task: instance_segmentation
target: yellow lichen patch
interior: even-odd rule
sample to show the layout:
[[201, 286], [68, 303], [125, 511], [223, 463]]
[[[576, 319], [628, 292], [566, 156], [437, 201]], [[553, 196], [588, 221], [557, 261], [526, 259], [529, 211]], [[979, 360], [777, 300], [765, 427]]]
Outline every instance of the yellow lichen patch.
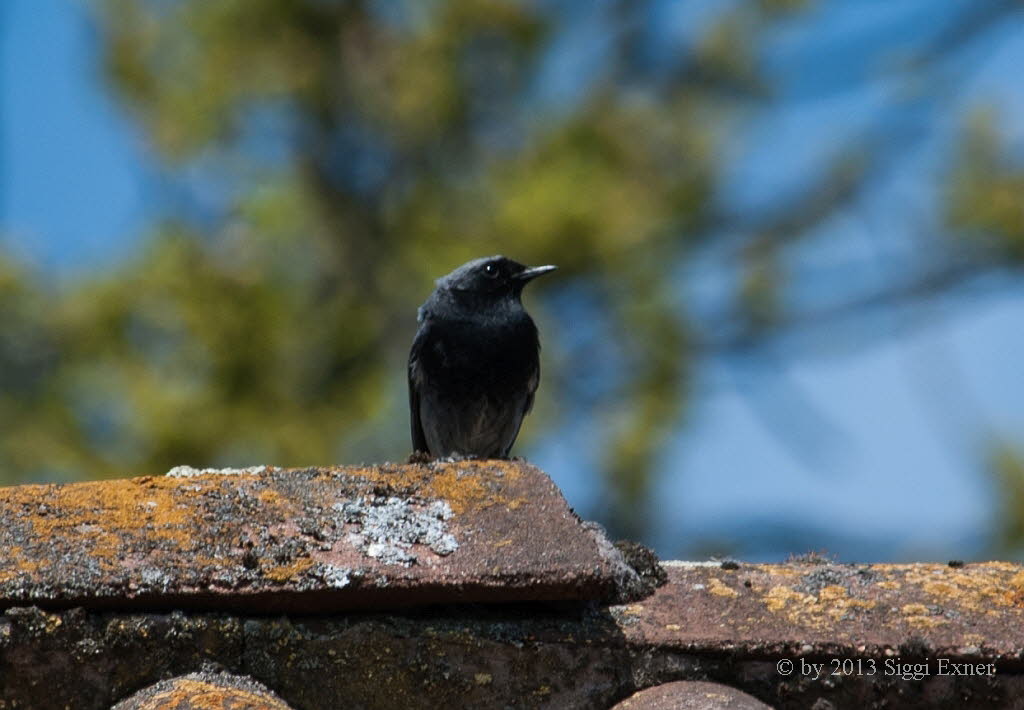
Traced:
[[931, 581], [922, 585], [922, 589], [927, 593], [933, 596], [947, 598], [954, 596], [958, 592], [949, 582], [941, 581]]
[[847, 600], [830, 611], [834, 618], [839, 619], [850, 611], [875, 609], [877, 602], [871, 600], [851, 599]]
[[984, 566], [1008, 572], [1018, 572], [1021, 566], [1017, 563], [1002, 561], [991, 561], [985, 563]]
[[196, 568], [214, 568], [222, 566], [226, 563], [223, 558], [216, 557], [208, 555], [198, 554], [191, 558], [191, 564]]
[[735, 597], [739, 596], [739, 592], [724, 584], [720, 579], [712, 577], [708, 582], [708, 592], [717, 596], [730, 597]]
[[511, 498], [504, 494], [507, 484], [519, 480], [523, 474], [520, 465], [509, 461], [489, 460], [481, 462], [468, 461], [424, 466], [405, 466], [393, 469], [372, 468], [368, 467], [338, 470], [343, 474], [363, 478], [374, 483], [404, 490], [415, 490], [421, 497], [445, 500], [456, 514], [472, 509], [480, 510], [496, 505], [518, 507], [530, 501], [521, 497]]
[[771, 588], [766, 595], [765, 602], [768, 609], [773, 612], [780, 612], [794, 605], [798, 605], [803, 606], [813, 601], [813, 597], [799, 593], [789, 587], [780, 585]]
[[1007, 589], [1004, 596], [1008, 604], [1017, 607], [1024, 607], [1024, 570], [1015, 574], [1009, 581]]
[[775, 577], [792, 577], [801, 576], [807, 571], [793, 566], [760, 564], [762, 565], [751, 565], [750, 568]]
[[452, 467], [448, 467], [431, 478], [428, 485], [421, 493], [432, 498], [439, 498], [447, 502], [454, 512], [461, 513], [468, 508], [487, 507], [488, 504], [505, 503], [506, 499], [502, 497], [498, 500], [490, 499], [489, 493], [480, 476], [471, 474], [465, 475], [459, 475], [459, 469]]
[[852, 611], [856, 611], [870, 609], [876, 606], [876, 601], [851, 598], [846, 588], [840, 585], [830, 585], [819, 591], [817, 603], [812, 608], [812, 613], [820, 613], [826, 615], [833, 621], [838, 621]]
[[933, 628], [942, 624], [947, 623], [946, 619], [940, 616], [932, 615], [928, 607], [923, 604], [917, 603], [912, 603], [901, 606], [901, 611], [904, 615], [906, 622], [910, 625], [917, 628]]
[[44, 612], [45, 622], [45, 631], [48, 633], [52, 633], [57, 629], [63, 625], [63, 621], [60, 615], [56, 614], [49, 614]]
[[315, 564], [311, 558], [301, 558], [289, 564], [270, 567], [265, 569], [263, 573], [265, 577], [277, 582], [281, 583], [289, 581]]
[[1024, 599], [1024, 579], [1019, 566], [1007, 563], [985, 563], [987, 564], [954, 569], [938, 565], [916, 565], [906, 568], [906, 582], [919, 585], [921, 589], [932, 601], [948, 606], [954, 606], [964, 611], [983, 613], [995, 606], [1007, 607], [1021, 605], [1020, 600]]
[[851, 598], [846, 588], [839, 585], [830, 585], [822, 589], [817, 595], [803, 594], [785, 586], [778, 586], [771, 588], [765, 598], [765, 603], [769, 611], [785, 614], [790, 623], [801, 626], [809, 626], [819, 628], [830, 626], [851, 613], [874, 608], [877, 604], [876, 601]]
[[848, 594], [846, 588], [840, 585], [829, 585], [820, 590], [818, 597], [819, 601], [824, 602], [832, 602], [847, 598]]
[[905, 621], [911, 626], [916, 628], [931, 629], [948, 622], [944, 617], [926, 615], [910, 615], [905, 617]]
[[897, 590], [901, 588], [901, 586], [899, 582], [895, 580], [884, 580], [873, 583], [876, 588], [887, 590]]

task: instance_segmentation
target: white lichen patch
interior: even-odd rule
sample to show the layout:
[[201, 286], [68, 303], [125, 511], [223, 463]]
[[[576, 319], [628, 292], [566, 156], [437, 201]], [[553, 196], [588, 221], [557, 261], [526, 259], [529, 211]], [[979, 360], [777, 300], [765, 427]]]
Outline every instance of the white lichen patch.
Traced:
[[316, 573], [323, 581], [328, 586], [339, 589], [347, 587], [351, 583], [353, 572], [348, 568], [327, 564], [322, 564], [316, 569]]
[[454, 536], [448, 532], [446, 523], [452, 516], [452, 510], [446, 501], [434, 501], [426, 504], [395, 497], [372, 496], [336, 504], [331, 508], [342, 517], [343, 523], [355, 527], [347, 536], [347, 541], [367, 556], [388, 564], [412, 565], [418, 561], [412, 545], [426, 545], [437, 555], [446, 556], [459, 548]]
[[222, 469], [210, 468], [198, 469], [194, 467], [185, 465], [172, 467], [165, 475], [169, 477], [184, 478], [210, 474], [227, 475], [258, 474], [266, 470], [267, 466], [254, 466], [243, 468], [220, 468]]

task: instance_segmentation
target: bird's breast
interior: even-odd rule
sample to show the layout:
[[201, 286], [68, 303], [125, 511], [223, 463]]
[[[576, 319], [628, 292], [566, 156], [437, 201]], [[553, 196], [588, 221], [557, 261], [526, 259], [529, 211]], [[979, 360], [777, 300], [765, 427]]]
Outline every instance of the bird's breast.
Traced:
[[538, 353], [539, 345], [536, 327], [528, 316], [510, 323], [497, 324], [460, 321], [435, 324], [432, 341], [421, 356], [421, 364], [428, 378], [448, 392], [500, 394], [504, 390], [515, 390], [534, 377], [538, 368]]

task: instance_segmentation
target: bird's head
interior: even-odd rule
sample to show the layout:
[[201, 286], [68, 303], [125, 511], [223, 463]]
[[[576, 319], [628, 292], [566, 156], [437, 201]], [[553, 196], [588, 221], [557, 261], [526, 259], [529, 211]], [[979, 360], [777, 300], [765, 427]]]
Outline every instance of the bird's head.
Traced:
[[437, 281], [437, 289], [451, 292], [455, 295], [482, 300], [501, 300], [507, 298], [518, 299], [527, 283], [537, 277], [557, 269], [552, 265], [529, 267], [501, 255], [476, 259], [463, 265]]

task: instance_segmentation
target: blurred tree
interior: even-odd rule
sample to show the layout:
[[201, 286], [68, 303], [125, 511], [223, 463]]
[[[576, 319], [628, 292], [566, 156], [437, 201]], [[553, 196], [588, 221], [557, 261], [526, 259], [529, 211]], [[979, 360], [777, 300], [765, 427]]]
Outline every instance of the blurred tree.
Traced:
[[[1019, 170], [998, 163], [992, 142], [968, 145], [950, 216], [954, 233], [985, 232], [985, 240], [934, 238], [934, 251], [880, 291], [837, 299], [840, 307], [806, 312], [791, 308], [786, 252], [864, 192], [891, 146], [858, 145], [839, 152], [832, 169], [796, 200], [758, 215], [728, 215], [714, 197], [722, 139], [771, 91], [755, 60], [763, 31], [809, 4], [798, 0], [762, 0], [723, 11], [702, 36], [670, 61], [651, 61], [641, 21], [649, 3], [621, 0], [601, 6], [611, 43], [585, 95], [545, 98], [538, 82], [556, 39], [571, 29], [571, 14], [550, 5], [504, 0], [372, 2], [364, 0], [98, 0], [110, 78], [149, 134], [182, 198], [142, 251], [118, 268], [59, 294], [48, 294], [9, 265], [0, 270], [0, 311], [13, 326], [0, 340], [0, 362], [12, 387], [4, 390], [0, 460], [13, 478], [155, 473], [181, 463], [301, 465], [407, 453], [403, 364], [414, 329], [414, 313], [434, 279], [470, 257], [501, 252], [530, 263], [557, 263], [560, 277], [541, 285], [549, 295], [570, 294], [597, 324], [574, 322], [556, 307], [542, 331], [554, 360], [541, 389], [541, 410], [567, 412], [583, 384], [601, 395], [584, 401], [603, 417], [600, 451], [610, 492], [604, 517], [619, 534], [643, 536], [651, 477], [660, 447], [684, 417], [695, 364], [710, 354], [745, 351], [783, 328], [840, 316], [848, 310], [942, 291], [972, 273], [1021, 257]], [[727, 308], [709, 320], [691, 313], [680, 293], [680, 269], [708, 249], [724, 250], [735, 277]], [[572, 332], [585, 326], [600, 328], [602, 353], [573, 351]]]
[[997, 554], [1010, 556], [1019, 555], [1024, 548], [1024, 456], [1022, 452], [1007, 445], [995, 445], [993, 451], [990, 468], [1002, 494], [999, 499], [1000, 524], [997, 528], [996, 545]]

